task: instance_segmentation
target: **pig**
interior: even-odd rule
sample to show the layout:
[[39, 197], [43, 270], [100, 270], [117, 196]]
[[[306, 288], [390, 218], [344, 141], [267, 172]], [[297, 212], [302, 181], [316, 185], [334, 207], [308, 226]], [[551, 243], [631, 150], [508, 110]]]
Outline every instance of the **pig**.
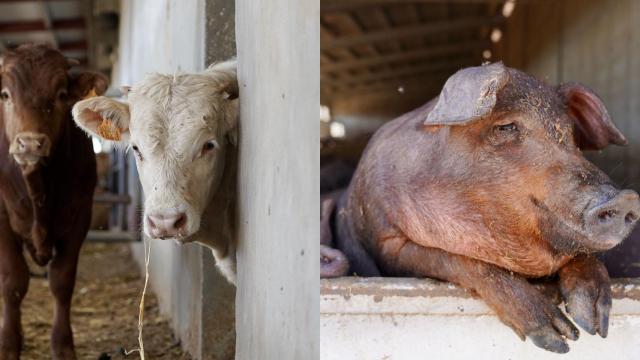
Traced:
[[321, 223], [331, 229], [333, 245], [347, 257], [350, 272], [363, 276], [405, 276], [434, 278], [455, 283], [477, 295], [523, 340], [527, 337], [537, 346], [558, 353], [569, 352], [568, 340], [578, 340], [579, 331], [564, 313], [527, 280], [557, 275], [559, 288], [568, 314], [586, 332], [606, 337], [611, 303], [610, 279], [606, 269], [593, 254], [615, 247], [631, 232], [640, 214], [640, 201], [637, 192], [620, 189], [598, 168], [583, 157], [582, 150], [603, 150], [608, 144], [625, 145], [626, 139], [613, 123], [602, 101], [593, 91], [576, 82], [553, 86], [499, 63], [462, 69], [449, 78], [437, 98], [381, 127], [367, 146], [348, 188], [335, 199], [334, 220]]

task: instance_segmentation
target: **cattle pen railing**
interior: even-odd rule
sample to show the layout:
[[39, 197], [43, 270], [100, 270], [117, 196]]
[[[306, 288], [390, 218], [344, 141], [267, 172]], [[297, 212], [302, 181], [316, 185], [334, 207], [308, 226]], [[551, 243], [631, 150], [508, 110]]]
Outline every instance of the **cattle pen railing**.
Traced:
[[[640, 279], [614, 279], [612, 288], [613, 304], [611, 312], [609, 333], [606, 339], [590, 335], [581, 329], [578, 341], [569, 341], [570, 353], [561, 355], [545, 351], [533, 345], [530, 339], [524, 342], [509, 328], [500, 322], [497, 317], [480, 299], [474, 298], [470, 292], [448, 283], [428, 279], [343, 277], [345, 278], [321, 280], [320, 320], [321, 328], [321, 358], [326, 360], [339, 359], [480, 359], [555, 359], [559, 358], [584, 360], [610, 358], [615, 354], [617, 360], [637, 359], [640, 349]], [[557, 292], [554, 286], [540, 285], [541, 289], [553, 297]]]

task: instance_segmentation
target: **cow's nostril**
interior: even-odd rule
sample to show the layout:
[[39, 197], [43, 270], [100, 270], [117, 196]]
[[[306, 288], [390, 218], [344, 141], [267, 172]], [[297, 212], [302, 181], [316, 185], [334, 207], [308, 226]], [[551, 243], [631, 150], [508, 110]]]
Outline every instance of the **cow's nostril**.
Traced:
[[184, 214], [179, 214], [177, 219], [174, 223], [173, 225], [175, 229], [182, 229], [186, 224], [186, 215]]
[[599, 217], [600, 221], [606, 221], [615, 216], [617, 213], [615, 210], [611, 209], [603, 211], [601, 211], [598, 215], [598, 219]]
[[633, 223], [638, 220], [638, 216], [637, 214], [633, 212], [630, 212], [626, 214], [625, 218], [625, 222], [629, 224]]
[[153, 221], [151, 216], [147, 216], [147, 221], [150, 228], [155, 229], [157, 227], [154, 221]]

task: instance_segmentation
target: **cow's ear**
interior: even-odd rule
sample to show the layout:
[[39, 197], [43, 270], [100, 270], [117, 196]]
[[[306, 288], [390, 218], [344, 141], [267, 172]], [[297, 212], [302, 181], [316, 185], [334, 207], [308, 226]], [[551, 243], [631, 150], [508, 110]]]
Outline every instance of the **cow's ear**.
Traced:
[[581, 84], [577, 83], [567, 83], [559, 86], [557, 90], [566, 106], [566, 110], [568, 114], [573, 120], [575, 124], [574, 129], [574, 134], [576, 145], [583, 150], [600, 150], [611, 144], [622, 145], [626, 145], [627, 141], [623, 134], [617, 129], [610, 116], [603, 102], [592, 90]]
[[128, 105], [103, 96], [98, 96], [77, 102], [72, 109], [72, 114], [75, 121], [78, 126], [90, 135], [94, 135], [106, 140], [119, 142], [128, 140], [129, 132], [130, 113]]
[[225, 117], [225, 129], [226, 137], [231, 145], [237, 146], [239, 129], [238, 130], [238, 126], [239, 110], [238, 112], [239, 104], [239, 100], [235, 98], [229, 105], [226, 112]]
[[230, 144], [237, 146], [238, 132], [239, 104], [239, 99], [238, 95], [239, 93], [237, 80], [233, 77], [221, 91], [225, 100], [226, 98], [226, 103], [224, 107], [225, 117], [225, 128], [226, 136]]
[[502, 89], [509, 79], [507, 70], [501, 61], [493, 64], [466, 68], [458, 71], [447, 80], [440, 94], [434, 107], [425, 120], [424, 125], [463, 125], [479, 119], [490, 114], [495, 106], [498, 92]]
[[84, 72], [76, 73], [70, 75], [70, 83], [68, 91], [71, 99], [75, 101], [89, 97], [102, 95], [106, 92], [109, 83], [107, 78], [103, 75], [97, 72], [85, 71]]

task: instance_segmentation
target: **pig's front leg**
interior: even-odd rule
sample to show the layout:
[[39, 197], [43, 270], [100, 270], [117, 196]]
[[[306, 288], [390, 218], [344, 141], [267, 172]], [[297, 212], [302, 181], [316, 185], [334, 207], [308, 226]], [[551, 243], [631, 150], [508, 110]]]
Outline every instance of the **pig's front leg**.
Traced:
[[560, 279], [559, 283], [561, 292], [565, 302], [567, 311], [579, 326], [592, 335], [598, 333], [601, 337], [606, 338], [608, 331], [609, 314], [611, 306], [611, 287], [609, 275], [604, 265], [592, 255], [583, 255], [573, 259], [558, 271]]
[[570, 351], [565, 339], [577, 340], [579, 332], [558, 307], [554, 304], [524, 278], [494, 265], [463, 256], [452, 254], [440, 249], [423, 247], [413, 242], [395, 239], [396, 245], [389, 243], [390, 247], [398, 249], [395, 256], [386, 258], [385, 270], [400, 275], [430, 277], [452, 282], [475, 292], [494, 310], [502, 322], [508, 325], [524, 340], [525, 336], [529, 337], [535, 345], [553, 352], [564, 353]]

